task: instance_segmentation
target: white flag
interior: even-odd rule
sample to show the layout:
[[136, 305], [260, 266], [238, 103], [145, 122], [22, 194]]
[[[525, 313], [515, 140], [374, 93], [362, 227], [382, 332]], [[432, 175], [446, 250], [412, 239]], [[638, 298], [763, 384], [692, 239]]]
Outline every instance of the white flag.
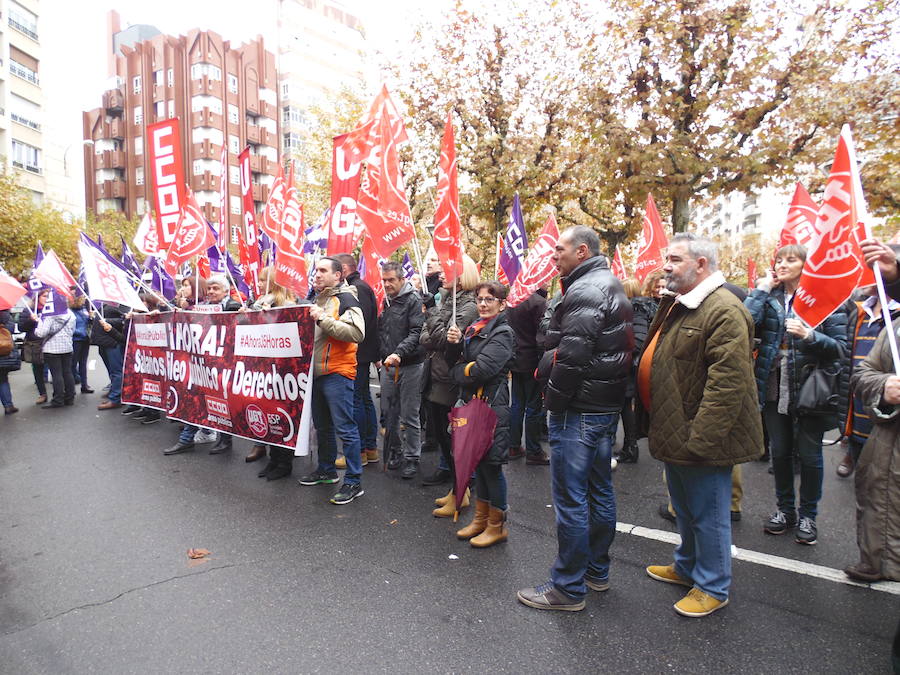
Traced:
[[160, 251], [158, 243], [157, 232], [156, 227], [152, 220], [148, 210], [144, 216], [133, 239], [133, 242], [137, 249], [146, 255], [157, 255]]
[[132, 286], [127, 273], [113, 264], [98, 250], [80, 240], [78, 245], [81, 256], [90, 298], [95, 301], [109, 302], [126, 306], [142, 311], [148, 311], [138, 293]]

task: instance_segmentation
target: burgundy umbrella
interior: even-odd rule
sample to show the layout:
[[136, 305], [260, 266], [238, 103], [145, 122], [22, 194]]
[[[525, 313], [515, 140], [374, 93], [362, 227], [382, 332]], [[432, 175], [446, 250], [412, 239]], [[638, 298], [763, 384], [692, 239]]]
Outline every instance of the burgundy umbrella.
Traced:
[[0, 310], [8, 309], [16, 305], [19, 299], [27, 293], [27, 289], [12, 277], [4, 272], [0, 271]]
[[448, 415], [452, 429], [452, 450], [454, 459], [456, 509], [458, 512], [473, 471], [492, 445], [498, 416], [482, 398], [475, 397], [463, 406], [452, 409]]

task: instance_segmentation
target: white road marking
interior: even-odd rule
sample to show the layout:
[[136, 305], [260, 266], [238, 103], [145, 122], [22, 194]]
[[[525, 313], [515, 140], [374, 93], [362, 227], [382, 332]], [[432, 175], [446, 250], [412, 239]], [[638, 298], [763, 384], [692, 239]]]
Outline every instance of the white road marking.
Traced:
[[[733, 546], [732, 550], [734, 559], [740, 560], [847, 585], [889, 593], [895, 595], [900, 595], [900, 582], [883, 581], [872, 584], [858, 582], [851, 580], [840, 570], [801, 561], [750, 550], [737, 548]], [[623, 533], [676, 545], [680, 543], [680, 537], [678, 533], [617, 522], [616, 527], [617, 532]]]

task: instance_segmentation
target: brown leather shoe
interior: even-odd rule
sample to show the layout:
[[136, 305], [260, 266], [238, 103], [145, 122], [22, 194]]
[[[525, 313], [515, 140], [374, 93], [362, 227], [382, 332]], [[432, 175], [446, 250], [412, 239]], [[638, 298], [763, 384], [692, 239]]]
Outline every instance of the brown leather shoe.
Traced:
[[266, 456], [266, 447], [263, 445], [256, 444], [252, 446], [251, 452], [245, 457], [245, 462], [249, 463], [254, 462]]
[[508, 457], [510, 460], [517, 459], [524, 457], [526, 453], [524, 448], [520, 446], [509, 448]]
[[857, 581], [870, 583], [879, 581], [885, 578], [878, 572], [865, 563], [860, 562], [846, 567], [843, 571], [850, 579]]
[[531, 454], [526, 454], [526, 465], [550, 465], [550, 458], [542, 448], [539, 452]]
[[34, 404], [39, 405], [46, 403], [48, 399], [46, 395], [40, 395]]
[[103, 403], [99, 404], [97, 407], [98, 410], [107, 410], [119, 408], [123, 405], [120, 403], [116, 403], [107, 400]]

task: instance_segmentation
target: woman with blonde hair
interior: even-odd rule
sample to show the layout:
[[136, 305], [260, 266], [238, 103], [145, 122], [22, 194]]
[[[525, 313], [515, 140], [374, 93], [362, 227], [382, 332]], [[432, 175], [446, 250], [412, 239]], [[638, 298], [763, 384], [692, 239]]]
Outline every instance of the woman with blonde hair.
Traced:
[[657, 300], [661, 297], [661, 292], [666, 289], [665, 273], [661, 268], [650, 273], [644, 280], [641, 294], [639, 295]]

